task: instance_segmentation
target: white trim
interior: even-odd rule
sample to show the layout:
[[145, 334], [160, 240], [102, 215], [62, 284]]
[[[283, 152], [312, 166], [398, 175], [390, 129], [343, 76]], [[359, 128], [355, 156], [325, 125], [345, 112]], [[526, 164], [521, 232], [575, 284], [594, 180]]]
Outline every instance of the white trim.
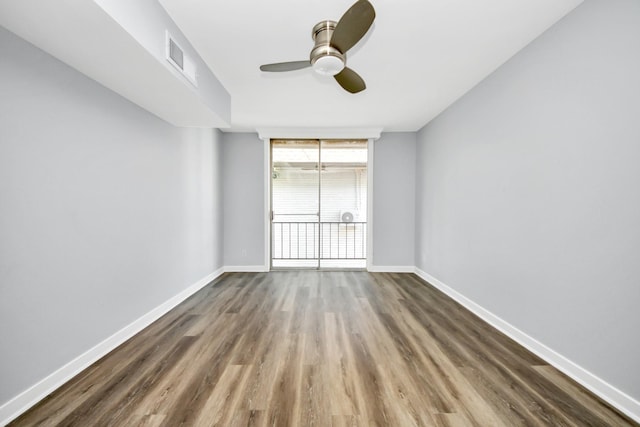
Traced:
[[512, 325], [432, 276], [416, 267], [415, 274], [443, 292], [488, 323], [562, 372], [573, 379], [592, 392], [637, 422], [640, 422], [640, 403], [632, 397], [621, 391], [595, 375]]
[[387, 266], [371, 265], [367, 267], [367, 271], [372, 272], [400, 273], [415, 273], [415, 266]]
[[[263, 128], [257, 129], [258, 137], [264, 141], [264, 163], [265, 167], [264, 182], [264, 216], [265, 220], [264, 227], [264, 245], [265, 263], [261, 270], [258, 266], [235, 266], [225, 267], [225, 271], [270, 271], [271, 261], [271, 238], [270, 233], [271, 223], [270, 219], [271, 211], [271, 161], [270, 157], [271, 149], [271, 139], [285, 138], [314, 139], [338, 139], [342, 138], [367, 139], [367, 219], [367, 270], [371, 267], [373, 256], [373, 185], [374, 141], [381, 137], [382, 128], [323, 129], [291, 128]], [[227, 270], [229, 268], [238, 270]], [[410, 272], [414, 272], [413, 268]]]
[[260, 271], [269, 271], [271, 264], [271, 238], [270, 234], [271, 226], [271, 160], [270, 156], [271, 150], [271, 140], [269, 138], [263, 139], [264, 161], [263, 163], [265, 171], [264, 176], [264, 211], [263, 215], [265, 223], [264, 228], [264, 270]]
[[224, 272], [269, 272], [269, 267], [262, 265], [240, 265], [236, 266], [224, 266]]
[[134, 321], [84, 353], [80, 355], [24, 391], [7, 402], [0, 407], [0, 425], [6, 425], [48, 395], [95, 362], [158, 319], [182, 302], [218, 277], [225, 271], [220, 268], [190, 286]]
[[[208, 275], [150, 311], [138, 319], [71, 361], [1, 406], [0, 407], [0, 425], [6, 425], [62, 385], [105, 355], [152, 323], [225, 272], [263, 272], [269, 270], [259, 266], [225, 266]], [[368, 272], [412, 272], [452, 298], [485, 321], [588, 389], [637, 422], [640, 422], [640, 402], [533, 338], [417, 267], [401, 266], [368, 266]]]
[[260, 128], [255, 130], [257, 130], [259, 138], [264, 140], [277, 139], [379, 139], [382, 131], [382, 128], [290, 128]]
[[369, 138], [367, 146], [367, 222], [367, 246], [366, 267], [368, 271], [371, 271], [373, 259], [373, 227], [374, 215], [373, 211], [374, 185], [374, 138]]

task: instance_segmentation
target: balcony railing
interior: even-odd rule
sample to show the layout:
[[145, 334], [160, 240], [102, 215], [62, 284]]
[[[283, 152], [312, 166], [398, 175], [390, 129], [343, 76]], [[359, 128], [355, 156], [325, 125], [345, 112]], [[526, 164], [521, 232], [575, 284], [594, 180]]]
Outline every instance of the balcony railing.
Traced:
[[273, 222], [272, 223], [272, 260], [362, 260], [366, 259], [366, 226], [367, 222]]

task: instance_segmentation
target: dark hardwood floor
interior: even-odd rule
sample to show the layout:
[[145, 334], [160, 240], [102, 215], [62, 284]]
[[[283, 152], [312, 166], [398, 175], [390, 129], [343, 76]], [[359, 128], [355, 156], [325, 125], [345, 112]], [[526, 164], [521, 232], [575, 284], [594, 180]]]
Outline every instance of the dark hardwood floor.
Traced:
[[379, 425], [402, 426], [623, 426], [636, 425], [602, 401], [414, 275], [355, 272], [292, 271], [288, 272], [225, 274], [89, 368], [14, 421], [11, 425], [137, 426], [216, 426], [368, 426]]

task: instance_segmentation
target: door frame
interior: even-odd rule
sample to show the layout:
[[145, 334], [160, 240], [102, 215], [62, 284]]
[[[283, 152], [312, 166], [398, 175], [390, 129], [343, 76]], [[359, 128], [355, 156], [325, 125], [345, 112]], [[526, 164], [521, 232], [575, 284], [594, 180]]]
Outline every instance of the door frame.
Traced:
[[263, 271], [270, 271], [271, 257], [271, 139], [364, 139], [368, 140], [367, 189], [367, 250], [366, 267], [368, 272], [371, 268], [374, 254], [373, 235], [374, 213], [373, 209], [374, 187], [374, 144], [381, 136], [382, 128], [367, 128], [339, 129], [335, 130], [325, 129], [265, 128], [257, 129], [258, 137], [262, 140], [264, 173], [263, 177], [263, 204], [264, 208], [263, 215], [263, 238], [264, 258]]

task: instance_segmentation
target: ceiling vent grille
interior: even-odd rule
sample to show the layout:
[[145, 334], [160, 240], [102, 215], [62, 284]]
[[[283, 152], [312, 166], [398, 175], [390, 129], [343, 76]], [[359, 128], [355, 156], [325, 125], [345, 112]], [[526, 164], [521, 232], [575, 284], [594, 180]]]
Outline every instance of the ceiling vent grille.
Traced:
[[166, 58], [180, 73], [186, 77], [189, 82], [195, 86], [197, 86], [197, 76], [195, 63], [191, 59], [174, 39], [167, 30], [166, 35]]

